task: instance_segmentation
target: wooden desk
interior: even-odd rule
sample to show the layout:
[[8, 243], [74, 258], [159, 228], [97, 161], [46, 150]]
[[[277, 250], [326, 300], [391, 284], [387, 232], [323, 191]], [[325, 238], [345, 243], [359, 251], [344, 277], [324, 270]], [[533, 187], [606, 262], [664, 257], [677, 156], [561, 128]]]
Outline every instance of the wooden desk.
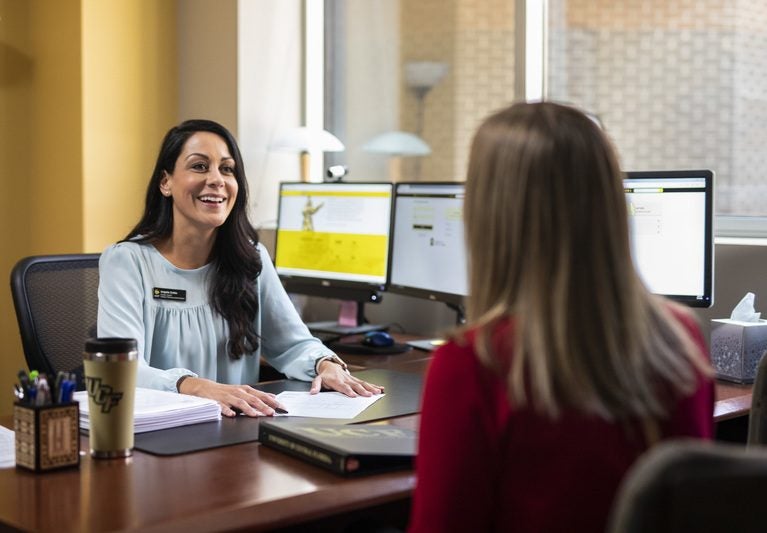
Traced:
[[[339, 355], [351, 366], [369, 368], [379, 368], [410, 372], [424, 372], [433, 353], [414, 348], [409, 351], [397, 354], [383, 355], [363, 355], [347, 354], [339, 351]], [[409, 340], [415, 340], [423, 337], [397, 333], [393, 335], [398, 343], [403, 343]], [[350, 336], [343, 339], [344, 342], [357, 342], [362, 336]]]
[[[415, 481], [412, 470], [348, 479], [337, 476], [254, 442], [184, 455], [161, 457], [137, 452], [129, 459], [96, 461], [83, 453], [81, 468], [36, 475], [20, 469], [0, 469], [0, 530], [6, 528], [41, 531], [89, 531], [122, 530], [161, 531], [223, 531], [247, 528], [253, 532], [291, 526], [398, 502], [406, 510]], [[408, 417], [394, 423], [414, 427], [415, 419]], [[80, 449], [88, 450], [88, 440], [83, 436]], [[6, 426], [11, 425], [11, 419], [0, 420]]]
[[[356, 517], [367, 516], [374, 512], [406, 514], [416, 478], [412, 470], [348, 479], [337, 476], [254, 442], [177, 456], [163, 457], [137, 452], [129, 459], [97, 461], [83, 453], [81, 468], [36, 475], [20, 469], [0, 469], [0, 530], [73, 531], [133, 530], [150, 531], [219, 531], [243, 529], [261, 531], [279, 528], [314, 531], [347, 524]], [[423, 372], [428, 364], [430, 353], [415, 350], [398, 356], [346, 356], [348, 362], [355, 365], [404, 371]], [[719, 382], [717, 386], [716, 422], [748, 414], [751, 402], [751, 387]], [[387, 421], [393, 424], [415, 428], [419, 419], [416, 415]], [[81, 437], [81, 450], [88, 450], [87, 437]], [[13, 425], [7, 416], [1, 423], [9, 428]]]
[[750, 411], [752, 396], [752, 385], [740, 385], [723, 381], [717, 381], [716, 386], [715, 398], [714, 421], [719, 422], [743, 416], [747, 416]]

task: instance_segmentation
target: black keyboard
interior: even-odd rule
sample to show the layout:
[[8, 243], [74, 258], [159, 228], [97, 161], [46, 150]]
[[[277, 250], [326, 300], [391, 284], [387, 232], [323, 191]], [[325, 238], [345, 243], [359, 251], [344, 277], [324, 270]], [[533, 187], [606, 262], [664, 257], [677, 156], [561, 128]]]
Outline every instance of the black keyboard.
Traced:
[[328, 345], [328, 344], [338, 340], [343, 336], [339, 334], [332, 332], [312, 330], [310, 332], [314, 337], [319, 339], [324, 344]]

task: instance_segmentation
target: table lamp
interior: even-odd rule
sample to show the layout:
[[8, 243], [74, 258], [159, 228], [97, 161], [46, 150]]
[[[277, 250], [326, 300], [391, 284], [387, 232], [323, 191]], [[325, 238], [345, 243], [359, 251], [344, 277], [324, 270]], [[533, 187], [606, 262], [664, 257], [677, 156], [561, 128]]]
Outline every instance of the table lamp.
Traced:
[[376, 136], [363, 145], [362, 149], [368, 152], [384, 154], [391, 156], [389, 162], [389, 172], [390, 180], [394, 182], [400, 181], [402, 177], [401, 169], [403, 156], [418, 156], [429, 155], [431, 152], [429, 145], [418, 136], [411, 133], [400, 131], [389, 131]]
[[301, 180], [304, 182], [310, 182], [310, 155], [312, 151], [329, 152], [334, 152], [343, 151], [345, 148], [344, 144], [335, 136], [326, 130], [317, 128], [299, 127], [289, 129], [280, 133], [270, 147], [274, 150], [299, 152], [300, 158]]

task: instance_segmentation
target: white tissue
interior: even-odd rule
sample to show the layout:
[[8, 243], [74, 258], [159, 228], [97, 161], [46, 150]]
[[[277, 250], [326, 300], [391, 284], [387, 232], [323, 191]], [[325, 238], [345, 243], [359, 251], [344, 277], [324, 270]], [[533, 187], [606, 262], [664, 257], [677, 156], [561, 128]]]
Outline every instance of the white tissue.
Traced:
[[755, 312], [754, 305], [755, 295], [749, 291], [733, 309], [730, 318], [733, 320], [744, 322], [759, 322], [761, 312]]

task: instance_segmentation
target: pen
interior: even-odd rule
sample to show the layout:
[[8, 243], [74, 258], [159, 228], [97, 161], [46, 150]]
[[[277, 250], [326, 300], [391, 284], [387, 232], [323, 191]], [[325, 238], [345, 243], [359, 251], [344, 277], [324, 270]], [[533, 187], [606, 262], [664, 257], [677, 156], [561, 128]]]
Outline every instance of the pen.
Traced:
[[61, 395], [62, 385], [67, 376], [66, 372], [59, 371], [56, 376], [53, 388], [51, 392], [52, 399], [52, 403], [61, 403]]
[[[277, 414], [288, 414], [288, 412], [286, 409], [279, 407], [273, 407], [274, 412]], [[236, 407], [232, 407], [232, 409], [236, 415], [238, 415], [242, 414], [242, 410]]]
[[51, 392], [46, 378], [44, 374], [43, 374], [38, 377], [37, 393], [35, 401], [35, 405], [40, 406], [49, 405], [51, 402]]
[[67, 379], [62, 382], [62, 384], [59, 396], [59, 403], [68, 403], [72, 401], [72, 398], [75, 387], [75, 381]]
[[27, 405], [35, 405], [36, 401], [37, 394], [37, 390], [35, 386], [31, 385], [27, 388], [27, 392], [26, 396], [28, 399]]
[[18, 372], [19, 383], [26, 397], [30, 383], [29, 378], [26, 372], [23, 369]]

